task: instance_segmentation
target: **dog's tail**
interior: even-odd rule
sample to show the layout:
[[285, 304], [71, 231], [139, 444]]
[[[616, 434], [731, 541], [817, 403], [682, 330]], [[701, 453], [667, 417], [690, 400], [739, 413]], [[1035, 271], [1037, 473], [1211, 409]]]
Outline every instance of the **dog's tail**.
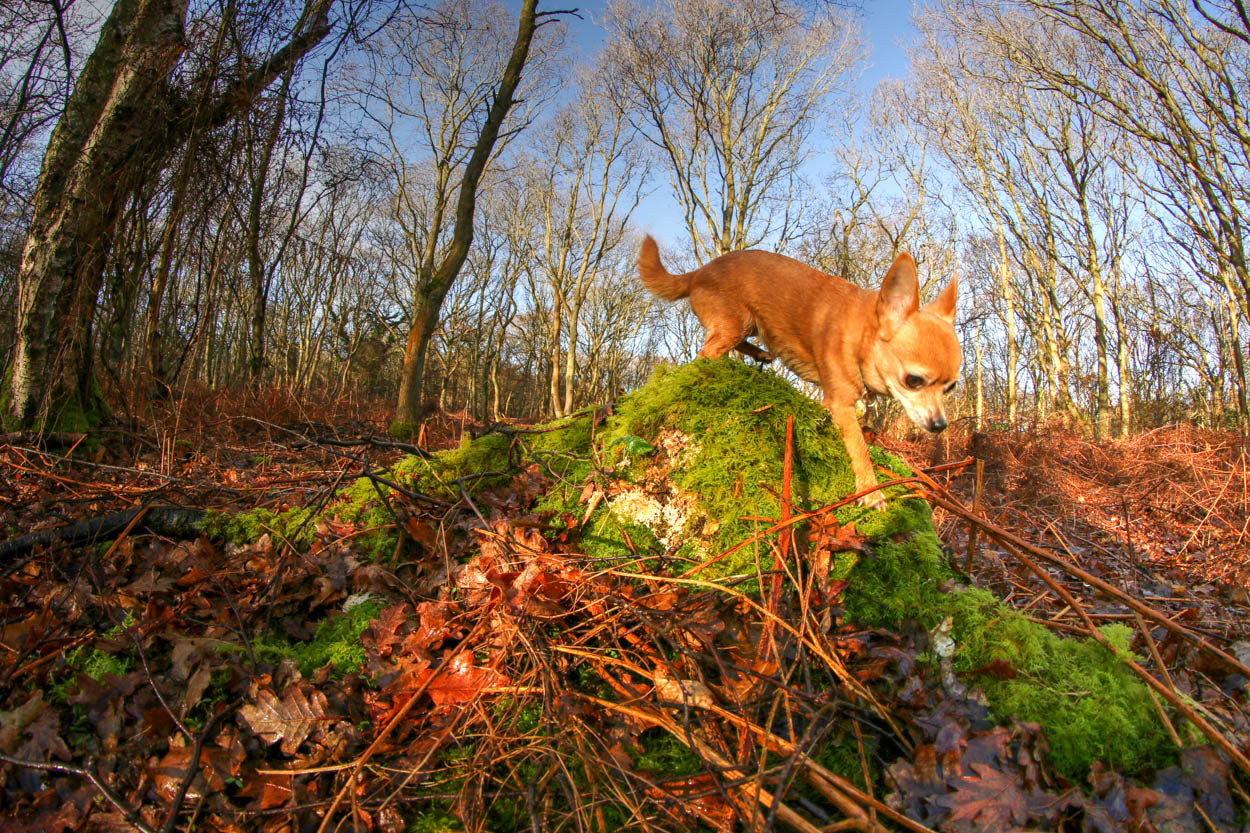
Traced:
[[666, 271], [660, 259], [657, 244], [649, 234], [642, 243], [638, 261], [640, 276], [645, 287], [653, 294], [665, 300], [673, 301], [685, 298], [690, 294], [690, 274], [674, 275]]

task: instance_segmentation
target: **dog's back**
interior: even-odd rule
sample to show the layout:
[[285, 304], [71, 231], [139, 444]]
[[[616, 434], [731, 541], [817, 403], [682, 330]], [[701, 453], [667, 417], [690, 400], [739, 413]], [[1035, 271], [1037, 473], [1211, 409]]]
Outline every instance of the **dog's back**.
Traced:
[[667, 273], [660, 259], [654, 240], [645, 238], [639, 257], [640, 276], [648, 291], [667, 300], [689, 298], [692, 309], [708, 333], [701, 355], [712, 357], [726, 353], [756, 333], [793, 372], [817, 384], [815, 351], [829, 349], [831, 339], [840, 345], [846, 338], [856, 344], [871, 307], [870, 294], [844, 280], [819, 271], [795, 259], [775, 253], [754, 250], [730, 252], [693, 271], [678, 275]]
[[655, 242], [649, 236], [644, 242], [638, 260], [642, 279], [649, 291], [668, 300], [688, 299], [707, 334], [700, 356], [714, 359], [734, 349], [759, 358], [772, 358], [746, 340], [756, 334], [799, 377], [822, 386], [824, 403], [844, 437], [862, 502], [879, 507], [883, 504], [864, 439], [856, 418], [854, 404], [865, 389], [894, 396], [918, 425], [936, 433], [947, 426], [942, 398], [952, 388], [960, 366], [961, 351], [953, 325], [957, 282], [955, 278], [934, 302], [921, 309], [916, 264], [908, 254], [899, 253], [882, 282], [881, 291], [867, 291], [785, 256], [755, 250], [725, 254], [699, 269], [680, 275], [671, 275], [663, 268]]

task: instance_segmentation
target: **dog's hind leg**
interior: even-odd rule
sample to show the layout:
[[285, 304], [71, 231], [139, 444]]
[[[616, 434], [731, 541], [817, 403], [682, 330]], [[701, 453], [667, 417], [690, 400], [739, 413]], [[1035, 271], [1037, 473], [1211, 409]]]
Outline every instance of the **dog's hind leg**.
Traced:
[[704, 344], [697, 356], [708, 358], [718, 358], [724, 355], [737, 346], [741, 337], [735, 333], [728, 333], [721, 331], [709, 331], [706, 336]]

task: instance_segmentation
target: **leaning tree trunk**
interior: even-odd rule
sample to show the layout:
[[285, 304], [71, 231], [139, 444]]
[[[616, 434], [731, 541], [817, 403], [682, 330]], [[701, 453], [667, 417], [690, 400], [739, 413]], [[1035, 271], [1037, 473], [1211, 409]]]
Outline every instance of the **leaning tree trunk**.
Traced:
[[418, 424], [424, 414], [423, 397], [427, 352], [432, 335], [437, 326], [442, 299], [442, 294], [436, 298], [419, 297], [414, 306], [414, 315], [405, 349], [396, 416], [390, 432], [396, 436], [415, 435]]
[[459, 192], [451, 241], [444, 259], [427, 281], [423, 275], [405, 353], [395, 420], [390, 433], [401, 436], [414, 434], [423, 415], [422, 398], [428, 344], [437, 325], [443, 301], [467, 257], [474, 233], [473, 227], [478, 186], [494, 148], [503, 123], [514, 102], [514, 95], [522, 74], [537, 25], [537, 0], [524, 0], [514, 45], [480, 134], [466, 165]]
[[81, 380], [90, 378], [90, 369], [73, 365], [90, 356], [84, 343], [90, 334], [80, 329], [83, 321], [90, 322], [81, 305], [93, 306], [102, 280], [102, 264], [127, 191], [127, 179], [136, 164], [135, 154], [154, 125], [142, 115], [159, 95], [161, 83], [183, 49], [183, 0], [117, 0], [51, 138], [43, 162], [18, 275], [17, 345], [5, 399], [5, 420], [22, 429], [42, 427], [67, 412], [90, 413], [96, 404]]
[[[160, 170], [187, 139], [193, 124], [191, 111], [167, 82], [185, 48], [184, 25], [187, 0], [116, 0], [50, 139], [32, 204], [31, 218], [18, 272], [17, 335], [12, 369], [1, 398], [4, 422], [21, 429], [45, 428], [71, 412], [88, 416], [96, 409], [89, 329], [103, 278], [103, 267], [123, 205], [146, 176]], [[207, 130], [226, 122], [250, 106], [256, 95], [327, 35], [330, 0], [311, 0], [292, 39], [270, 56], [250, 62], [254, 70], [232, 82], [211, 102], [197, 126]]]

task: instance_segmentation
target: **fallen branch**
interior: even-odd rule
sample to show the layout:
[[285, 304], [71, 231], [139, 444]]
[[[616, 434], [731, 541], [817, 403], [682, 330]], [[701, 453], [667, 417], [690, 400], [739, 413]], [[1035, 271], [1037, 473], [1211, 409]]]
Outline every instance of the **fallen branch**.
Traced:
[[104, 779], [94, 773], [94, 759], [88, 759], [85, 766], [77, 767], [49, 762], [30, 761], [16, 758], [0, 752], [0, 762], [23, 768], [76, 776], [85, 780], [93, 786], [109, 804], [121, 813], [125, 820], [141, 833], [156, 833], [153, 829], [145, 824], [138, 812], [126, 804], [120, 795], [109, 786]]
[[0, 543], [0, 566], [5, 566], [40, 547], [62, 546], [72, 548], [115, 538], [133, 523], [138, 530], [182, 539], [195, 538], [202, 534], [199, 524], [205, 513], [200, 509], [172, 506], [156, 506], [118, 512], [61, 527], [33, 532]]
[[145, 477], [154, 477], [170, 483], [176, 483], [237, 495], [244, 494], [241, 490], [205, 481], [200, 481], [159, 472], [131, 467], [113, 465], [82, 459], [63, 456], [39, 449], [9, 444], [0, 448], [9, 448], [16, 451], [70, 464], [74, 466], [83, 466], [95, 469], [118, 472]]

